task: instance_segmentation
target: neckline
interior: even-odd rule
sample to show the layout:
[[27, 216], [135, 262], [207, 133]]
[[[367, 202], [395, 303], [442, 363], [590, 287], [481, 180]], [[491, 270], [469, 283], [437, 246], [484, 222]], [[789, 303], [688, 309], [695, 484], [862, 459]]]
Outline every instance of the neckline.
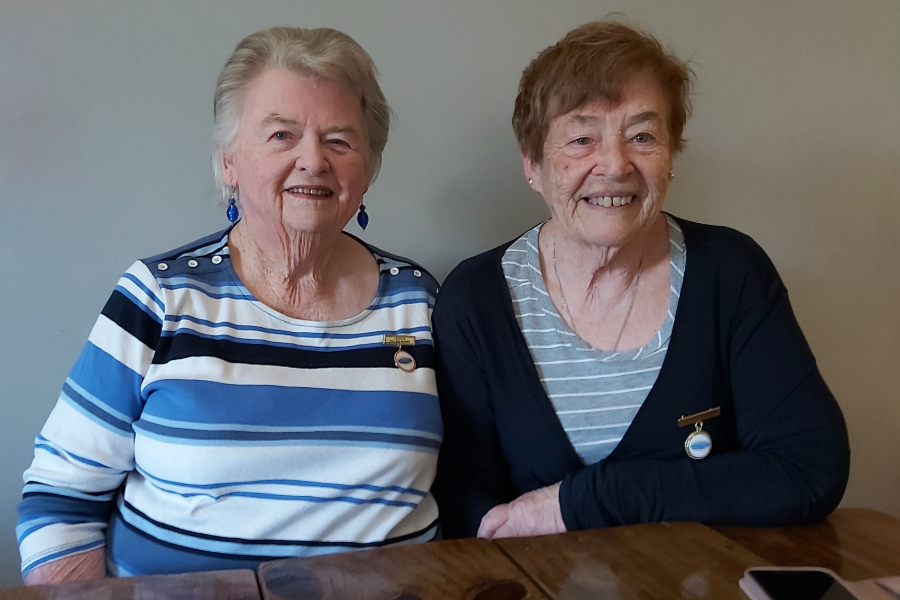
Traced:
[[[538, 303], [543, 311], [554, 319], [554, 326], [557, 332], [569, 339], [576, 350], [604, 362], [629, 361], [659, 350], [671, 336], [680, 297], [671, 292], [673, 262], [670, 249], [669, 262], [669, 273], [670, 291], [666, 317], [657, 333], [645, 344], [639, 348], [616, 351], [605, 350], [592, 347], [567, 325], [553, 302], [546, 287], [540, 261], [539, 240], [540, 229], [549, 221], [543, 221], [524, 234], [528, 256], [528, 262], [533, 268], [527, 269], [532, 285], [537, 292]], [[673, 241], [673, 230], [677, 223], [673, 225], [673, 218], [668, 213], [663, 213], [666, 218], [669, 244]], [[661, 331], [664, 335], [659, 335]]]
[[223, 264], [241, 295], [257, 309], [277, 320], [294, 326], [321, 329], [344, 327], [358, 323], [370, 315], [383, 298], [388, 281], [388, 271], [384, 268], [385, 258], [378, 254], [373, 247], [357, 237], [345, 231], [340, 232], [362, 245], [372, 256], [379, 271], [379, 283], [374, 297], [364, 309], [355, 315], [344, 319], [325, 321], [315, 321], [291, 317], [267, 305], [255, 297], [242, 281], [233, 266], [228, 242], [234, 224], [225, 231], [221, 240], [222, 248], [227, 251], [224, 256]]

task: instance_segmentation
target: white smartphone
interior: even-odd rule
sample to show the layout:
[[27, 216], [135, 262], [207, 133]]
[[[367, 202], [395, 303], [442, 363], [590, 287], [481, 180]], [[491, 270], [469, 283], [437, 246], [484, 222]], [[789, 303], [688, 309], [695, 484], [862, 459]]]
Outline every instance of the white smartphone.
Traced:
[[835, 573], [827, 569], [811, 567], [760, 567], [747, 569], [739, 583], [741, 590], [752, 600], [860, 600], [846, 586]]

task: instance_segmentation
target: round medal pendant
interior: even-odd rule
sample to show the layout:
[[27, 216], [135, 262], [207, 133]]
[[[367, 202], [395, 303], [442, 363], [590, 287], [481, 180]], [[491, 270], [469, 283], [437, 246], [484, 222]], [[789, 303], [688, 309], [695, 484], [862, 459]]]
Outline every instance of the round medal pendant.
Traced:
[[398, 349], [394, 356], [394, 362], [396, 367], [407, 373], [413, 372], [417, 367], [414, 357], [409, 353], [402, 349]]
[[697, 460], [703, 459], [711, 453], [712, 443], [712, 437], [706, 432], [702, 431], [702, 425], [698, 425], [697, 429], [689, 435], [684, 444], [686, 454], [691, 458]]

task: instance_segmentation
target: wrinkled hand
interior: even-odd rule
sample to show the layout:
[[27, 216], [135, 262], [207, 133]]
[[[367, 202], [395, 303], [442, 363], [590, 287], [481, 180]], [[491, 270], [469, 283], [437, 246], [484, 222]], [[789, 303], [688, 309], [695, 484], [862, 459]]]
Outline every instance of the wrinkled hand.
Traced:
[[502, 504], [494, 507], [482, 518], [477, 537], [488, 539], [542, 535], [547, 535], [565, 532], [566, 528], [562, 519], [559, 501], [559, 483], [529, 492], [507, 504]]

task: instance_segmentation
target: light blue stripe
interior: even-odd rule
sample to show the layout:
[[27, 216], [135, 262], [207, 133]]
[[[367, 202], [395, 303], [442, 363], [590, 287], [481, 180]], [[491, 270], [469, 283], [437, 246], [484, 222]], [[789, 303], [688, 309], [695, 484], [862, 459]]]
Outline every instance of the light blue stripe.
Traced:
[[202, 423], [174, 420], [147, 414], [141, 416], [141, 421], [177, 428], [207, 431], [236, 431], [259, 432], [299, 432], [338, 431], [406, 435], [421, 437], [438, 441], [442, 441], [442, 436], [434, 433], [393, 428], [357, 426], [299, 426], [287, 427], [279, 426], [247, 425], [240, 423]]
[[118, 428], [85, 409], [85, 408], [76, 402], [68, 398], [67, 394], [61, 394], [60, 398], [62, 399], [77, 412], [90, 421], [121, 437], [131, 437], [132, 433]]
[[29, 564], [21, 570], [23, 578], [32, 570], [42, 565], [62, 557], [104, 546], [106, 542], [102, 539], [65, 549], [44, 557]]
[[[195, 317], [191, 315], [165, 315], [166, 322], [178, 323], [185, 321], [213, 328], [226, 328], [238, 331], [250, 331], [301, 338], [326, 339], [356, 339], [387, 335], [407, 335], [422, 332], [429, 332], [431, 327], [423, 326], [393, 330], [375, 330], [370, 332], [350, 333], [332, 333], [312, 331], [293, 331], [248, 325], [242, 325], [224, 321], [212, 321]], [[351, 345], [343, 348], [353, 348]], [[175, 331], [181, 331], [180, 327]], [[193, 332], [193, 328], [187, 330]], [[426, 340], [418, 340], [423, 343]], [[240, 340], [245, 338], [234, 338]]]
[[130, 425], [134, 419], [129, 415], [117, 410], [94, 395], [82, 387], [70, 377], [65, 382], [84, 399], [89, 401], [96, 406], [100, 408], [106, 413], [118, 419], [127, 425]]
[[188, 289], [200, 292], [212, 299], [227, 299], [253, 301], [247, 294], [241, 293], [213, 293], [204, 289], [198, 285], [186, 284], [180, 284], [172, 285], [161, 282], [160, 287], [164, 289], [175, 290], [184, 289]]

